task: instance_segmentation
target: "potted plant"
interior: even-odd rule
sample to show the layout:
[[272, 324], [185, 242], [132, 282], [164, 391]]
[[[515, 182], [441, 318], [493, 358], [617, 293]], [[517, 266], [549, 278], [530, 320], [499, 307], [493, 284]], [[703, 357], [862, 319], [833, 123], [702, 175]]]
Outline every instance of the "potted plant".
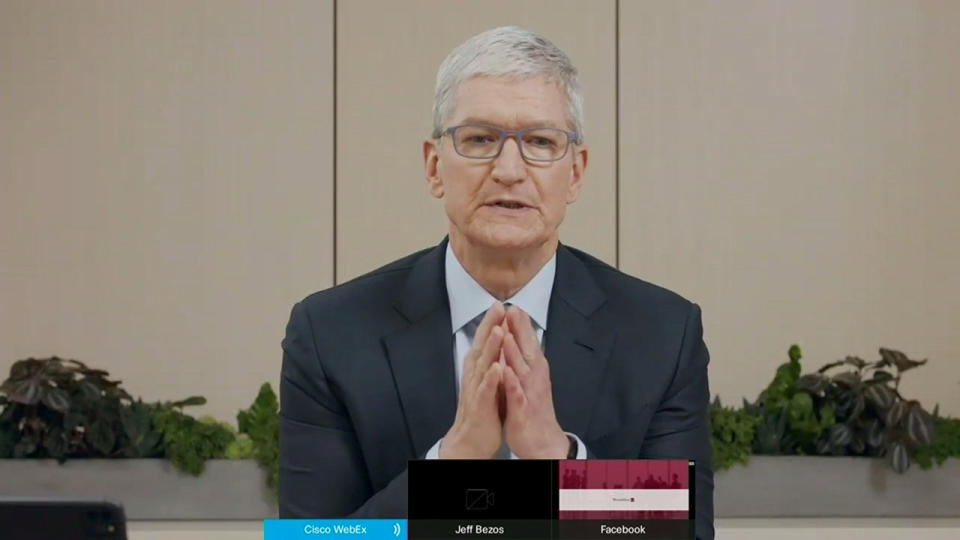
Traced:
[[[15, 362], [11, 367], [9, 376], [0, 386], [0, 459], [32, 459], [11, 470], [21, 470], [46, 461], [88, 463], [102, 471], [127, 471], [132, 460], [141, 460], [152, 471], [156, 469], [155, 463], [165, 460], [187, 478], [200, 476], [210, 460], [255, 460], [265, 470], [266, 484], [275, 503], [279, 451], [277, 398], [269, 384], [264, 384], [250, 408], [238, 412], [238, 427], [208, 417], [195, 418], [183, 410], [188, 407], [205, 404], [206, 400], [200, 395], [177, 401], [149, 403], [134, 398], [104, 370], [91, 368], [80, 361], [53, 357], [41, 359], [29, 358]], [[123, 467], [108, 465], [108, 460], [127, 459]], [[173, 473], [169, 482], [180, 482]], [[19, 491], [14, 490], [6, 495], [17, 495]]]

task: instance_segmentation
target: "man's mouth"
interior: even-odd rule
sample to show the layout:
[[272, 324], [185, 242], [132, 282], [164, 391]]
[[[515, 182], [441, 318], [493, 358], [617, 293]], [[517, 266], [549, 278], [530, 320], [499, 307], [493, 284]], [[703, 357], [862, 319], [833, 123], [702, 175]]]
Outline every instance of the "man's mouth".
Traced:
[[519, 202], [513, 201], [496, 201], [491, 205], [503, 208], [512, 209], [517, 209], [528, 208], [525, 204]]

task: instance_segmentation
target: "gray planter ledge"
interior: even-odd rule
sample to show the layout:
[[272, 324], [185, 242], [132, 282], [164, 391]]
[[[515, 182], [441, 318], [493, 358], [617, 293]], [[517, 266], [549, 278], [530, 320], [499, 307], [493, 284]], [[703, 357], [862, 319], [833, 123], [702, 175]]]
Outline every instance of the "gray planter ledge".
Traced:
[[940, 466], [924, 471], [913, 463], [905, 474], [898, 474], [889, 469], [884, 460], [852, 457], [766, 456], [751, 456], [748, 466], [736, 466], [715, 475], [715, 512], [717, 517], [731, 518], [806, 517], [960, 517], [960, 460], [950, 458]]
[[[821, 517], [960, 517], [960, 460], [950, 459], [943, 466], [924, 471], [913, 465], [905, 475], [893, 474], [882, 460], [842, 457], [752, 456], [747, 467], [739, 466], [716, 474], [715, 513], [720, 518]], [[276, 504], [265, 483], [265, 472], [253, 461], [216, 460], [208, 462], [205, 472], [198, 478], [178, 472], [167, 460], [116, 460], [71, 460], [62, 465], [50, 460], [0, 460], [0, 497], [46, 497], [108, 500], [122, 504], [130, 520], [258, 520], [277, 516]]]
[[207, 462], [204, 472], [197, 478], [179, 471], [165, 459], [70, 459], [61, 465], [54, 460], [0, 459], [0, 497], [43, 497], [105, 500], [122, 504], [128, 520], [257, 520], [276, 517], [277, 511], [274, 496], [266, 485], [266, 474], [254, 460], [212, 460]]

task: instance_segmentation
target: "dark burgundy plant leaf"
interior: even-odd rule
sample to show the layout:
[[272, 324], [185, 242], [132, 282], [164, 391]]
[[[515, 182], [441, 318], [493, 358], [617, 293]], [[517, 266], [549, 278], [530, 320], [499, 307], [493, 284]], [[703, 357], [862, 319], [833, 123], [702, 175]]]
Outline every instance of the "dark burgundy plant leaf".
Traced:
[[61, 413], [66, 413], [70, 408], [70, 397], [67, 392], [60, 388], [48, 388], [43, 394], [41, 399], [46, 406]]
[[818, 373], [822, 374], [831, 369], [846, 364], [845, 360], [839, 360], [832, 362], [828, 363], [821, 367], [818, 371]]
[[907, 408], [906, 417], [906, 431], [908, 436], [914, 444], [925, 446], [933, 445], [935, 437], [933, 417], [923, 409], [918, 402], [912, 401]]
[[858, 370], [864, 368], [868, 363], [862, 359], [858, 357], [852, 356], [847, 356], [844, 360], [844, 364], [851, 365], [857, 368]]
[[860, 375], [855, 372], [849, 371], [832, 376], [833, 381], [837, 383], [841, 384], [850, 388], [854, 388], [860, 385], [861, 381]]
[[206, 399], [202, 396], [192, 396], [181, 400], [169, 403], [169, 406], [173, 407], [182, 408], [188, 406], [198, 406], [206, 404]]
[[831, 447], [830, 442], [828, 438], [823, 438], [817, 442], [817, 445], [816, 449], [818, 454], [822, 455], [826, 455], [831, 453]]
[[90, 379], [79, 381], [77, 389], [82, 398], [89, 401], [97, 401], [101, 399], [102, 395], [102, 390], [95, 384]]
[[805, 391], [813, 395], [819, 396], [824, 392], [828, 383], [823, 375], [817, 374], [808, 374], [800, 377], [797, 382], [797, 389]]
[[884, 434], [883, 427], [880, 421], [876, 419], [872, 419], [867, 422], [866, 441], [869, 446], [873, 448], [879, 448], [883, 446], [884, 440]]
[[11, 401], [25, 405], [36, 405], [43, 397], [48, 387], [42, 376], [38, 373], [32, 377], [21, 379], [15, 381], [11, 379], [6, 382], [4, 390]]
[[886, 452], [887, 461], [890, 467], [897, 473], [903, 473], [910, 467], [910, 460], [908, 451], [906, 445], [901, 441], [895, 440], [888, 445]]
[[853, 437], [852, 430], [845, 424], [836, 424], [831, 427], [829, 438], [830, 445], [835, 448], [842, 448], [851, 443]]
[[112, 453], [116, 440], [116, 436], [109, 422], [104, 421], [102, 417], [98, 417], [93, 422], [89, 428], [85, 433], [85, 437], [88, 443], [94, 447], [100, 454], [107, 456]]
[[864, 390], [864, 396], [869, 403], [878, 411], [885, 412], [892, 406], [896, 399], [896, 395], [892, 389], [884, 384], [868, 384]]
[[44, 438], [43, 445], [49, 457], [57, 459], [62, 459], [65, 457], [68, 447], [68, 442], [63, 430], [58, 427], [54, 427], [49, 430]]
[[854, 404], [855, 408], [854, 413], [849, 421], [850, 422], [859, 421], [866, 407], [866, 400], [862, 391], [863, 387], [861, 385], [860, 389], [861, 391], [857, 393]]
[[39, 359], [29, 358], [14, 362], [10, 370], [10, 374], [7, 380], [17, 381], [31, 377], [43, 370], [44, 360]]
[[76, 372], [88, 376], [97, 376], [105, 378], [109, 375], [109, 372], [101, 369], [96, 369], [90, 368], [84, 363], [74, 359], [71, 359], [66, 361], [76, 366]]
[[902, 401], [897, 401], [889, 408], [884, 416], [884, 422], [887, 427], [893, 427], [898, 425], [903, 418], [906, 411], [906, 404]]
[[880, 348], [879, 352], [883, 360], [896, 368], [900, 372], [925, 364], [927, 361], [926, 359], [918, 361], [909, 359], [905, 354], [899, 351], [885, 348]]
[[863, 455], [866, 449], [866, 444], [864, 434], [857, 432], [859, 433], [854, 434], [853, 438], [849, 445], [850, 449], [853, 453], [857, 455]]
[[80, 413], [75, 411], [69, 411], [64, 415], [63, 424], [65, 430], [69, 432], [87, 424], [86, 418]]
[[34, 434], [25, 434], [14, 447], [13, 458], [24, 458], [32, 456], [36, 451], [39, 445], [39, 437]]

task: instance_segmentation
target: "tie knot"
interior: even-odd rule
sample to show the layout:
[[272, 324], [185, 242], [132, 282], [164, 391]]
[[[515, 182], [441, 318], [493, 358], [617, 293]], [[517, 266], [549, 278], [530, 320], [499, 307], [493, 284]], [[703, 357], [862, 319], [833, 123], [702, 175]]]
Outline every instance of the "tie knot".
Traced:
[[475, 334], [486, 313], [487, 312], [482, 312], [475, 317], [464, 325], [464, 332], [472, 338]]

